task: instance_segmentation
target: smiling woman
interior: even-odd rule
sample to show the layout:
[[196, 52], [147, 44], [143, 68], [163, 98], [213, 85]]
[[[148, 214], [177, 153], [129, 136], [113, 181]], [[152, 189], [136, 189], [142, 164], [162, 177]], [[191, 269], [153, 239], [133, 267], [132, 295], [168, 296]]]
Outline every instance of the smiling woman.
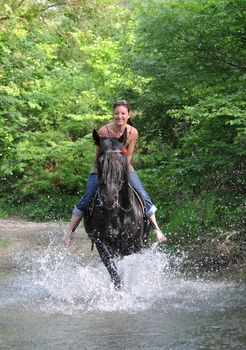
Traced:
[[[99, 138], [119, 139], [125, 132], [126, 136], [124, 142], [124, 147], [127, 153], [128, 165], [129, 165], [128, 180], [132, 186], [140, 195], [144, 202], [145, 211], [154, 229], [155, 238], [158, 242], [162, 242], [166, 241], [166, 238], [161, 231], [156, 221], [155, 212], [157, 209], [153, 204], [149, 196], [144, 189], [137, 174], [136, 173], [131, 163], [133, 154], [138, 136], [138, 132], [136, 128], [133, 127], [131, 120], [131, 111], [128, 102], [124, 100], [119, 100], [113, 104], [113, 121], [101, 127], [98, 132]], [[95, 190], [98, 184], [97, 165], [94, 163], [90, 174], [88, 180], [85, 192], [83, 196], [73, 209], [73, 214], [64, 237], [64, 242], [67, 247], [72, 239], [72, 234], [78, 226], [80, 221], [84, 216], [87, 210], [88, 202], [91, 196]], [[96, 155], [97, 159], [99, 148], [97, 144]]]

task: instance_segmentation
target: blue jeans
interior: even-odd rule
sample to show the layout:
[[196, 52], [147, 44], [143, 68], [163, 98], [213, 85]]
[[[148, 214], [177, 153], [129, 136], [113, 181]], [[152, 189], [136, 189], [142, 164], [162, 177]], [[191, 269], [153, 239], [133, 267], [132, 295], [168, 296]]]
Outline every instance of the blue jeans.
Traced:
[[[72, 213], [78, 217], [82, 218], [83, 217], [85, 212], [86, 212], [88, 202], [98, 183], [98, 175], [93, 173], [89, 175], [86, 187], [84, 194], [79, 201], [75, 206]], [[129, 181], [132, 186], [136, 189], [141, 196], [144, 201], [145, 208], [147, 216], [149, 217], [153, 215], [156, 211], [157, 209], [153, 204], [149, 196], [145, 190], [144, 189], [138, 176], [136, 172], [130, 172], [129, 175]]]

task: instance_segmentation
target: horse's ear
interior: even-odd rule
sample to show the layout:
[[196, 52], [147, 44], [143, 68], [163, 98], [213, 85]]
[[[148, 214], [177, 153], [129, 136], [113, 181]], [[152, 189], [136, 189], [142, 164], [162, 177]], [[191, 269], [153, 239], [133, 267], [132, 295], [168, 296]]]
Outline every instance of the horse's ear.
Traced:
[[126, 145], [127, 141], [127, 129], [126, 127], [123, 133], [118, 140], [121, 144]]
[[96, 130], [94, 128], [93, 130], [93, 138], [96, 145], [99, 146], [100, 142], [100, 137]]

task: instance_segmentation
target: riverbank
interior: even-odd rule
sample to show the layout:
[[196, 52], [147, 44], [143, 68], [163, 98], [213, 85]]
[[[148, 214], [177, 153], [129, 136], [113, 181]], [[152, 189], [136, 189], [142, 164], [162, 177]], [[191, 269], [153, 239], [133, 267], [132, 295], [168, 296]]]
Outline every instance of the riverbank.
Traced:
[[[181, 249], [181, 254], [186, 256], [183, 263], [182, 270], [186, 273], [194, 274], [194, 273], [215, 275], [232, 276], [239, 278], [246, 279], [246, 261], [245, 236], [238, 232], [231, 232], [216, 240], [207, 238], [194, 243]], [[62, 239], [67, 223], [63, 222], [51, 222], [39, 223], [27, 221], [14, 217], [0, 220], [0, 271], [12, 270], [20, 267], [12, 256], [23, 255], [31, 250], [42, 250], [47, 249], [51, 241], [56, 241], [56, 244], [63, 246]], [[91, 244], [82, 226], [80, 226], [74, 235], [73, 241], [69, 248], [69, 252], [73, 254], [80, 255], [86, 254], [88, 257], [91, 253]], [[97, 255], [96, 249], [92, 255]]]
[[[6, 219], [0, 219], [0, 271], [19, 269], [18, 261], [12, 257], [24, 255], [29, 251], [44, 250], [48, 248], [51, 242], [55, 240], [57, 245], [61, 245], [63, 248], [63, 242], [62, 240], [67, 223], [63, 222], [51, 222], [39, 223], [27, 221], [14, 217]], [[75, 232], [72, 244], [68, 247], [70, 252], [76, 254], [85, 254], [90, 255], [91, 244], [81, 225]]]
[[246, 252], [245, 245], [246, 241], [244, 233], [237, 231], [231, 231], [217, 236], [216, 238], [207, 236], [199, 239], [191, 244], [184, 247], [183, 246], [182, 253], [188, 257], [184, 260], [183, 270], [191, 273], [192, 274], [195, 272], [211, 276], [216, 275], [216, 277], [221, 276], [224, 278], [228, 276], [228, 278], [234, 277], [246, 280]]

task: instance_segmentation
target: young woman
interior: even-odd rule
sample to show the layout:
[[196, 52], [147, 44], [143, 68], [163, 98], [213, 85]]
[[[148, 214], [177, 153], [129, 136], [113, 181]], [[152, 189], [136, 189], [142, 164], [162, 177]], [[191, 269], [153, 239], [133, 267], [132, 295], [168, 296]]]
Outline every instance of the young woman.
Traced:
[[[132, 156], [134, 151], [136, 142], [138, 137], [138, 133], [137, 129], [133, 127], [130, 118], [131, 114], [129, 104], [123, 100], [119, 100], [113, 106], [113, 120], [112, 122], [101, 127], [98, 132], [100, 137], [112, 137], [119, 138], [123, 133], [126, 127], [128, 135], [126, 149], [127, 147], [127, 155], [129, 163], [129, 181], [134, 188], [139, 192], [144, 201], [146, 213], [154, 227], [154, 234], [157, 241], [162, 242], [166, 241], [166, 238], [161, 231], [156, 221], [155, 212], [157, 209], [153, 204], [149, 196], [144, 189], [138, 176], [131, 165]], [[64, 237], [64, 242], [65, 246], [68, 246], [71, 240], [72, 236], [80, 221], [83, 217], [87, 207], [88, 201], [98, 182], [97, 171], [95, 163], [94, 163], [88, 179], [84, 195], [76, 205], [73, 210], [73, 214]]]

